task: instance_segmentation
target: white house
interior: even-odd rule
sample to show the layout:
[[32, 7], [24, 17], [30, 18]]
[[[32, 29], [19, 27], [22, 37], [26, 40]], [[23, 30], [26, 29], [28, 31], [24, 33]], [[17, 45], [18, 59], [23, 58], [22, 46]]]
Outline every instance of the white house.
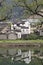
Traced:
[[12, 31], [17, 30], [15, 31], [17, 34], [19, 39], [20, 38], [24, 36], [22, 35], [27, 35], [31, 33], [35, 33], [34, 32], [33, 28], [31, 28], [31, 23], [34, 22], [39, 22], [39, 19], [25, 19], [21, 20], [21, 22], [17, 22], [12, 25], [11, 26], [11, 30], [14, 30]]
[[16, 23], [12, 24], [11, 25], [11, 31], [16, 33], [17, 34], [19, 39], [22, 37], [20, 36], [27, 34], [25, 35], [30, 34], [30, 24], [28, 20], [24, 21], [26, 22], [23, 21], [18, 23], [18, 22], [15, 24]]
[[30, 34], [30, 25], [29, 21], [25, 21], [24, 24], [20, 24], [21, 30], [21, 34]]
[[24, 34], [30, 34], [30, 29], [27, 27], [23, 27], [25, 26], [21, 27], [21, 32], [22, 36]]
[[17, 38], [20, 39], [21, 37], [21, 31], [19, 30], [15, 30], [16, 35], [17, 33]]

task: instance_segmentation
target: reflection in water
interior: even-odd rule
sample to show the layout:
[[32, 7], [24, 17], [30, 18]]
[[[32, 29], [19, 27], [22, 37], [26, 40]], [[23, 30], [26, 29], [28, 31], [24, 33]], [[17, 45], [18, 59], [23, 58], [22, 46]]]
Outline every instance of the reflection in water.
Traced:
[[15, 60], [16, 61], [22, 61], [26, 63], [27, 64], [29, 64], [31, 61], [31, 51], [30, 50], [28, 51], [22, 52], [20, 48], [17, 53], [14, 57], [11, 58], [12, 62]]
[[[7, 50], [7, 53], [6, 50], [4, 50], [4, 53], [1, 52], [2, 55], [3, 57], [2, 58], [4, 58], [2, 59], [3, 60], [3, 63], [11, 63], [11, 64], [13, 63], [13, 64], [15, 64], [15, 60], [17, 62], [19, 61], [19, 63], [26, 63], [26, 64], [29, 64], [31, 62], [31, 51], [30, 50], [29, 51], [25, 51], [23, 52], [21, 51], [21, 49], [19, 49], [16, 51], [13, 48], [12, 50]], [[3, 59], [4, 59], [4, 60]], [[6, 60], [5, 60], [6, 59]], [[8, 60], [9, 60], [9, 61]]]

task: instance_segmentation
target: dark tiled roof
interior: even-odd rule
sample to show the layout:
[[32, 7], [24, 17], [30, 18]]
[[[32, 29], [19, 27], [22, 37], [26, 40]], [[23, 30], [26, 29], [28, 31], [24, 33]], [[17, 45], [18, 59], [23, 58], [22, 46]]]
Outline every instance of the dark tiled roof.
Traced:
[[14, 30], [17, 32], [21, 32], [21, 30]]
[[19, 26], [24, 29], [28, 29], [28, 27], [23, 26]]

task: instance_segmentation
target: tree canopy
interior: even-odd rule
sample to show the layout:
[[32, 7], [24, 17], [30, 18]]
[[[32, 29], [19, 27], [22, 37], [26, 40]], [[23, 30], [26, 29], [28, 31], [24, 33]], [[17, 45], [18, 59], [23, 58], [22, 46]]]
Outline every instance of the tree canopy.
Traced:
[[[31, 16], [32, 15], [35, 14], [40, 16], [43, 17], [43, 11], [40, 10], [43, 9], [43, 1], [41, 0], [15, 0], [17, 1], [17, 5], [23, 7], [24, 7], [24, 8], [28, 14], [29, 12]], [[30, 3], [30, 1], [31, 1], [31, 2]]]
[[[30, 14], [28, 15], [34, 15], [35, 14], [40, 16], [43, 17], [43, 0], [0, 0], [0, 21], [5, 21], [3, 20], [10, 19], [13, 15], [14, 17], [13, 13], [14, 15], [13, 10], [15, 7], [19, 7], [23, 8], [24, 11], [26, 15]], [[22, 11], [21, 10], [21, 12], [22, 12]]]

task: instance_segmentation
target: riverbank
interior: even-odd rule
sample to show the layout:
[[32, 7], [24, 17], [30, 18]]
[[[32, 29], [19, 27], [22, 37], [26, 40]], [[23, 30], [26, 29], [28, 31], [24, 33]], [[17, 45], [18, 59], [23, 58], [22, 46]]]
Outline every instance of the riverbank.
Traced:
[[41, 48], [39, 47], [43, 48], [43, 40], [0, 40], [0, 48]]
[[0, 44], [5, 43], [6, 44], [7, 43], [11, 44], [12, 43], [25, 43], [23, 44], [28, 43], [35, 43], [33, 44], [38, 43], [43, 43], [43, 40], [0, 40]]

